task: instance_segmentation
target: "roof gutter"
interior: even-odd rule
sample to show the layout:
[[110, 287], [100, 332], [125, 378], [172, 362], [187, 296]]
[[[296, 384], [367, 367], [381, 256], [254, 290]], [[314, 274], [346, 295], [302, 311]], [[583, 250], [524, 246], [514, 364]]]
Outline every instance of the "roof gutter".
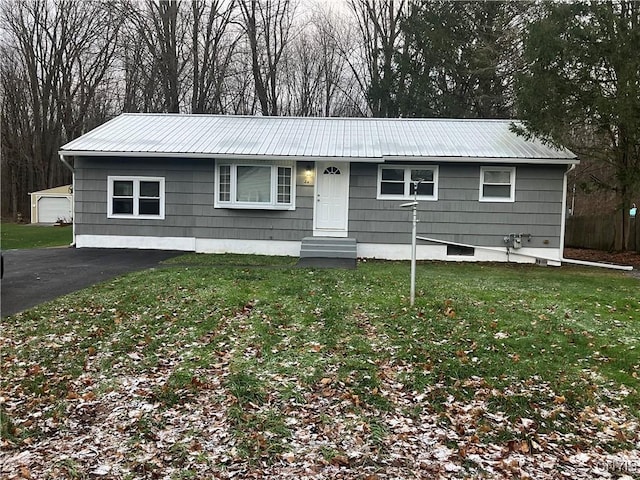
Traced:
[[299, 161], [304, 162], [319, 161], [355, 162], [370, 163], [383, 163], [383, 157], [353, 157], [345, 156], [341, 157], [323, 156], [284, 155], [242, 154], [211, 153], [169, 152], [136, 152], [114, 151], [93, 151], [70, 150], [59, 152], [61, 159], [63, 155], [72, 156], [103, 157], [122, 157], [145, 158], [175, 158], [198, 159], [220, 159], [243, 160], [286, 161]]
[[74, 173], [75, 175], [75, 171], [74, 169], [68, 162], [65, 158], [64, 154], [61, 150], [59, 153], [60, 162], [61, 161], [67, 169], [69, 169], [73, 176]]
[[358, 156], [324, 156], [249, 154], [226, 153], [222, 152], [212, 153], [193, 152], [113, 151], [67, 150], [61, 150], [58, 154], [69, 156], [114, 157], [155, 158], [167, 158], [212, 159], [219, 158], [237, 160], [293, 161], [324, 161], [362, 163], [406, 162], [423, 162], [476, 163], [505, 164], [532, 164], [559, 165], [576, 164], [580, 161], [576, 158], [537, 158], [515, 157], [478, 157], [456, 156], [419, 156], [415, 155], [397, 156], [391, 156], [387, 155], [362, 157]]
[[411, 155], [401, 156], [389, 156], [383, 155], [382, 159], [386, 162], [435, 162], [462, 163], [478, 163], [501, 164], [531, 164], [554, 165], [565, 165], [569, 164], [574, 165], [579, 163], [578, 158], [539, 158], [517, 157], [479, 157], [457, 156], [415, 156]]

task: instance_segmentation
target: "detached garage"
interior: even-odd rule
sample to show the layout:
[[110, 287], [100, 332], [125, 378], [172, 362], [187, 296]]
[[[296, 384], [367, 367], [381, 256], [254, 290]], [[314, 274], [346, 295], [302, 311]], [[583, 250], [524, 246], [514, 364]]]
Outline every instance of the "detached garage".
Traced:
[[68, 223], [72, 222], [73, 214], [73, 194], [71, 185], [66, 185], [30, 193], [31, 199], [31, 223], [56, 223], [62, 220]]

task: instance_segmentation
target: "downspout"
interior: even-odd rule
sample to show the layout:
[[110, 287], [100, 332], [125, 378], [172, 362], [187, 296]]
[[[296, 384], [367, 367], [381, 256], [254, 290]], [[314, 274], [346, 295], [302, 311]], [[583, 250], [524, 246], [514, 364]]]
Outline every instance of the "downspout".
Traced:
[[[560, 244], [559, 260], [566, 261], [564, 258], [565, 238], [566, 221], [567, 205], [567, 199], [568, 177], [569, 173], [575, 169], [575, 164], [571, 164], [564, 174], [563, 181], [563, 189], [562, 206], [561, 221]], [[572, 212], [573, 215], [573, 209]]]
[[67, 160], [62, 152], [59, 152], [59, 156], [60, 160], [67, 169], [69, 169], [72, 174], [72, 210], [71, 208], [72, 216], [72, 240], [71, 247], [75, 247], [76, 241], [76, 229], [75, 206], [75, 170]]

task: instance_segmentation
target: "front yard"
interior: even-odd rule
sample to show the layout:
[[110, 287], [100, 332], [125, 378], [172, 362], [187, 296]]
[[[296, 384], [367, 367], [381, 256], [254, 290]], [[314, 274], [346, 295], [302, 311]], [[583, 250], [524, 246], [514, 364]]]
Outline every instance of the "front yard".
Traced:
[[585, 268], [425, 263], [418, 266], [416, 307], [408, 307], [409, 264], [365, 261], [354, 271], [297, 269], [280, 260], [256, 257], [187, 255], [160, 269], [128, 275], [3, 320], [0, 334], [2, 441], [0, 472], [1, 478], [343, 478], [374, 479], [427, 478], [640, 478], [640, 344], [640, 281], [623, 274]]
[[62, 226], [56, 226], [32, 224], [22, 224], [3, 222], [0, 226], [0, 244], [2, 250], [29, 248], [37, 248], [61, 246], [68, 246], [72, 243], [73, 229], [72, 225]]

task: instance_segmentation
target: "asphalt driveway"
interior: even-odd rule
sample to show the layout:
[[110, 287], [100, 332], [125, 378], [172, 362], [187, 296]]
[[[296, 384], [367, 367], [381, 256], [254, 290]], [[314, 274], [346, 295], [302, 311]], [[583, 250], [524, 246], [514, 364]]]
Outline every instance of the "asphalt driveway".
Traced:
[[49, 248], [47, 249], [12, 250], [3, 251], [4, 263], [4, 276], [1, 282], [1, 301], [0, 308], [2, 317], [14, 314], [58, 297], [107, 280], [125, 273], [154, 267], [164, 260], [184, 252], [148, 250], [69, 248]]

